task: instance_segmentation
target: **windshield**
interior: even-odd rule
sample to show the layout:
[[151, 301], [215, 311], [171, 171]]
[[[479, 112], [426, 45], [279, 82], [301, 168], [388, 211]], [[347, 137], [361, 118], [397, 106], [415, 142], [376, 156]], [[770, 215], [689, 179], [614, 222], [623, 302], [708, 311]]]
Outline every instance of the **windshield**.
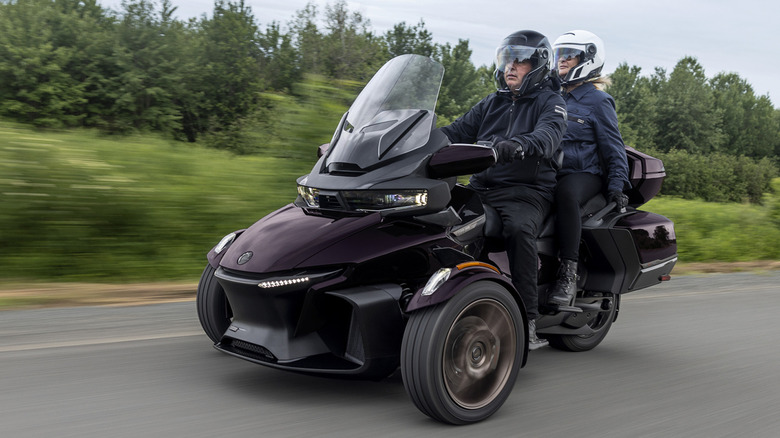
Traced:
[[443, 66], [430, 58], [418, 55], [402, 55], [391, 60], [379, 70], [358, 96], [342, 119], [333, 137], [326, 163], [328, 171], [360, 171], [372, 167], [380, 161], [401, 155], [426, 145], [434, 122], [434, 110], [444, 71]]

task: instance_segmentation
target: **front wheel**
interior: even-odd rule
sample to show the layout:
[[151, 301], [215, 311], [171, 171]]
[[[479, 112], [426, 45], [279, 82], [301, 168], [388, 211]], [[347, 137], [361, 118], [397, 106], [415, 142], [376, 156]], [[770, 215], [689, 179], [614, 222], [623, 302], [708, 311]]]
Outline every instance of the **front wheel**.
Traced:
[[414, 313], [410, 317], [403, 337], [401, 355], [401, 371], [405, 387], [418, 409], [436, 420], [452, 424], [463, 424], [481, 421], [495, 413], [511, 393], [525, 354], [525, 324], [517, 304], [510, 292], [494, 282], [484, 281], [471, 284], [450, 300]]
[[214, 343], [218, 343], [229, 326], [232, 320], [232, 311], [224, 291], [214, 275], [215, 270], [212, 266], [207, 264], [203, 272], [198, 285], [196, 297], [196, 303], [198, 318], [205, 332]]

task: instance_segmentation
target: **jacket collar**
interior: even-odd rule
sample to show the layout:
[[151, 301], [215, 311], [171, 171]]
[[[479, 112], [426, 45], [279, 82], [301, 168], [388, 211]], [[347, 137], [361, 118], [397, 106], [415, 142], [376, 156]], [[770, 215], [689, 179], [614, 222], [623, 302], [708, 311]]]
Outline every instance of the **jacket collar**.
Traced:
[[533, 89], [527, 92], [521, 96], [516, 96], [509, 90], [505, 88], [497, 91], [497, 94], [506, 98], [511, 99], [520, 100], [518, 99], [534, 98], [544, 90], [548, 89], [556, 92], [557, 93], [560, 88], [560, 84], [558, 81], [557, 83], [550, 78], [543, 81]]
[[575, 88], [571, 92], [565, 93], [570, 95], [578, 101], [584, 96], [594, 89], [595, 89], [595, 84], [588, 82], [586, 82], [581, 85]]

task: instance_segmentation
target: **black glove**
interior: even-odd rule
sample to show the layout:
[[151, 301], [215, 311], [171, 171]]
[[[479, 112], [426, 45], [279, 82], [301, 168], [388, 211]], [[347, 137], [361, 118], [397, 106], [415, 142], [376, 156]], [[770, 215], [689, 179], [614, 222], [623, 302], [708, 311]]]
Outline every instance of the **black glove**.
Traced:
[[614, 190], [610, 192], [608, 198], [609, 202], [616, 202], [616, 209], [621, 212], [624, 212], [628, 204], [628, 197], [621, 191]]
[[500, 163], [509, 163], [517, 159], [524, 159], [524, 152], [523, 147], [520, 143], [513, 140], [504, 140], [497, 143], [495, 147], [498, 156], [496, 160]]

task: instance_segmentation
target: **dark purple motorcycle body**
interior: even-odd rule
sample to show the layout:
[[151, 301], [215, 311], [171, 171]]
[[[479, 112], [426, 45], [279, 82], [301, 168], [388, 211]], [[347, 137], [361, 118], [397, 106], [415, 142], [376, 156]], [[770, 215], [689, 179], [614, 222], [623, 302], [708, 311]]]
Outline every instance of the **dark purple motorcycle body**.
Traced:
[[[518, 339], [517, 367], [524, 365], [527, 357], [526, 321], [522, 303], [510, 280], [507, 258], [497, 231], [501, 224], [470, 188], [456, 183], [456, 176], [478, 172], [496, 162], [492, 147], [477, 145], [452, 145], [435, 126], [435, 92], [431, 98], [417, 81], [395, 79], [388, 85], [380, 81], [393, 75], [379, 70], [380, 86], [367, 85], [370, 92], [403, 85], [408, 91], [397, 96], [391, 91], [381, 98], [365, 90], [342, 119], [330, 144], [320, 148], [321, 156], [310, 173], [298, 179], [299, 198], [244, 229], [231, 234], [212, 250], [198, 290], [198, 310], [201, 323], [218, 350], [265, 366], [311, 374], [370, 379], [384, 378], [398, 369], [408, 323], [413, 316], [444, 305], [468, 290], [487, 285], [488, 295], [509, 296], [513, 304], [487, 299], [487, 310], [514, 307]], [[555, 347], [576, 351], [593, 348], [603, 337], [616, 317], [621, 294], [654, 285], [667, 278], [676, 261], [676, 241], [672, 222], [662, 216], [635, 209], [658, 193], [664, 174], [662, 162], [629, 148], [631, 184], [629, 211], [617, 212], [600, 194], [584, 207], [579, 286], [576, 302], [582, 313], [543, 308], [537, 324], [539, 335], [547, 336]], [[538, 239], [539, 294], [542, 304], [559, 265], [551, 216]], [[451, 418], [445, 409], [425, 410], [425, 403], [414, 402], [427, 414], [442, 421], [460, 424], [480, 420], [496, 410], [508, 393], [506, 389], [489, 410], [461, 400], [450, 410], [463, 414]], [[441, 75], [443, 68], [426, 58], [407, 55], [395, 59], [382, 69], [399, 68], [401, 76], [429, 68]], [[449, 273], [433, 294], [424, 291], [443, 270]], [[425, 102], [408, 109], [407, 94]]]

